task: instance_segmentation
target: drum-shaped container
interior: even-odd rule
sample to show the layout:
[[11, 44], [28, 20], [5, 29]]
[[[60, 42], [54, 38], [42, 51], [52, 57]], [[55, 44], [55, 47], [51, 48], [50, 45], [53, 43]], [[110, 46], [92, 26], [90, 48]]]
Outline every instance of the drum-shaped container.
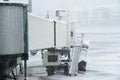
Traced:
[[26, 42], [25, 39], [27, 37], [26, 33], [28, 32], [25, 32], [27, 28], [27, 17], [26, 19], [27, 15], [27, 6], [26, 4], [18, 3], [0, 3], [0, 55], [4, 55], [19, 54], [25, 53]]

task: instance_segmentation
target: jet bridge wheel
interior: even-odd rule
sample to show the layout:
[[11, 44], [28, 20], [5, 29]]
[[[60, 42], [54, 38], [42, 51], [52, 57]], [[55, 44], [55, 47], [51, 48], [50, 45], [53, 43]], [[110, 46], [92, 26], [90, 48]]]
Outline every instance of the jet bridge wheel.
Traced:
[[69, 73], [69, 67], [67, 63], [65, 63], [64, 70], [64, 75], [68, 75]]
[[54, 75], [54, 67], [52, 66], [47, 66], [47, 72], [48, 76], [53, 75]]
[[78, 71], [86, 71], [86, 65], [87, 63], [86, 62], [82, 60], [82, 62], [81, 60], [78, 64]]

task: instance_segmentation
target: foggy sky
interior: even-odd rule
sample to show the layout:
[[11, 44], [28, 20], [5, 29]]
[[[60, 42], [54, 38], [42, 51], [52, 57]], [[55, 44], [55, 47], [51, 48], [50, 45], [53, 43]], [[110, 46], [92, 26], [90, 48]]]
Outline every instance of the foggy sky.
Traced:
[[[45, 16], [47, 12], [48, 11], [50, 15], [54, 15], [55, 17], [55, 10], [60, 9], [64, 9], [69, 10], [67, 9], [76, 10], [84, 11], [86, 10], [95, 8], [100, 7], [100, 6], [104, 8], [104, 7], [109, 9], [113, 10], [115, 9], [119, 11], [120, 9], [120, 0], [32, 0], [33, 4], [32, 6], [33, 8], [33, 13], [39, 16]], [[87, 26], [81, 26], [79, 27], [80, 31], [87, 32], [88, 32], [88, 30], [92, 32], [94, 32], [93, 30], [97, 31], [95, 32], [100, 32], [98, 31], [103, 32], [101, 31], [108, 32], [115, 32], [119, 33], [120, 32], [119, 25], [117, 26], [110, 26], [112, 27], [108, 26], [110, 27], [104, 26], [96, 26], [98, 27], [89, 26], [90, 29], [85, 30], [87, 29], [85, 27]], [[81, 20], [85, 19], [84, 16]], [[99, 27], [100, 29], [100, 30], [98, 29]], [[112, 11], [111, 12], [112, 14]], [[115, 28], [116, 27], [118, 28]]]
[[90, 8], [97, 6], [112, 6], [113, 7], [119, 5], [120, 1], [120, 0], [32, 0], [33, 4], [32, 6], [33, 8], [33, 13], [38, 14], [36, 15], [44, 14], [48, 11], [52, 11], [51, 12], [56, 10], [57, 9], [75, 9], [76, 8], [82, 10], [86, 9], [92, 7]]

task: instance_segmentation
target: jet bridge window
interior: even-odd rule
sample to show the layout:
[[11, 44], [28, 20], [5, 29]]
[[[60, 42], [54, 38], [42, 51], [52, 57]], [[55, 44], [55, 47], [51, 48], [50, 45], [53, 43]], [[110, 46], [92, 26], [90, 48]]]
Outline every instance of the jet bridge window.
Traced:
[[58, 56], [56, 55], [48, 55], [48, 62], [57, 62], [58, 60]]

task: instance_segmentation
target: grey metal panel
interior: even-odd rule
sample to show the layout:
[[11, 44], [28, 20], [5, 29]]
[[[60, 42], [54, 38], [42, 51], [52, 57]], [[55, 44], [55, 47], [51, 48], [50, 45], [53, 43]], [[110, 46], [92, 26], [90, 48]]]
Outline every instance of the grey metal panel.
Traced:
[[67, 47], [68, 46], [67, 43], [67, 24], [63, 22], [58, 22], [57, 20], [56, 25], [56, 47]]
[[48, 48], [54, 47], [54, 25], [53, 21], [48, 20], [40, 18], [35, 16], [29, 15], [28, 19], [29, 27], [28, 29], [29, 35], [28, 34], [29, 38], [28, 41], [29, 39], [29, 50], [43, 49]]
[[69, 46], [67, 44], [67, 24], [63, 22], [50, 20], [40, 18], [36, 16], [30, 15], [29, 16], [28, 20], [29, 26], [29, 50], [43, 49], [47, 48], [56, 47], [58, 48], [65, 47]]
[[7, 5], [9, 6], [4, 5], [0, 5], [0, 55], [16, 54], [20, 53], [24, 53], [24, 37], [23, 22], [23, 7], [21, 6]]

